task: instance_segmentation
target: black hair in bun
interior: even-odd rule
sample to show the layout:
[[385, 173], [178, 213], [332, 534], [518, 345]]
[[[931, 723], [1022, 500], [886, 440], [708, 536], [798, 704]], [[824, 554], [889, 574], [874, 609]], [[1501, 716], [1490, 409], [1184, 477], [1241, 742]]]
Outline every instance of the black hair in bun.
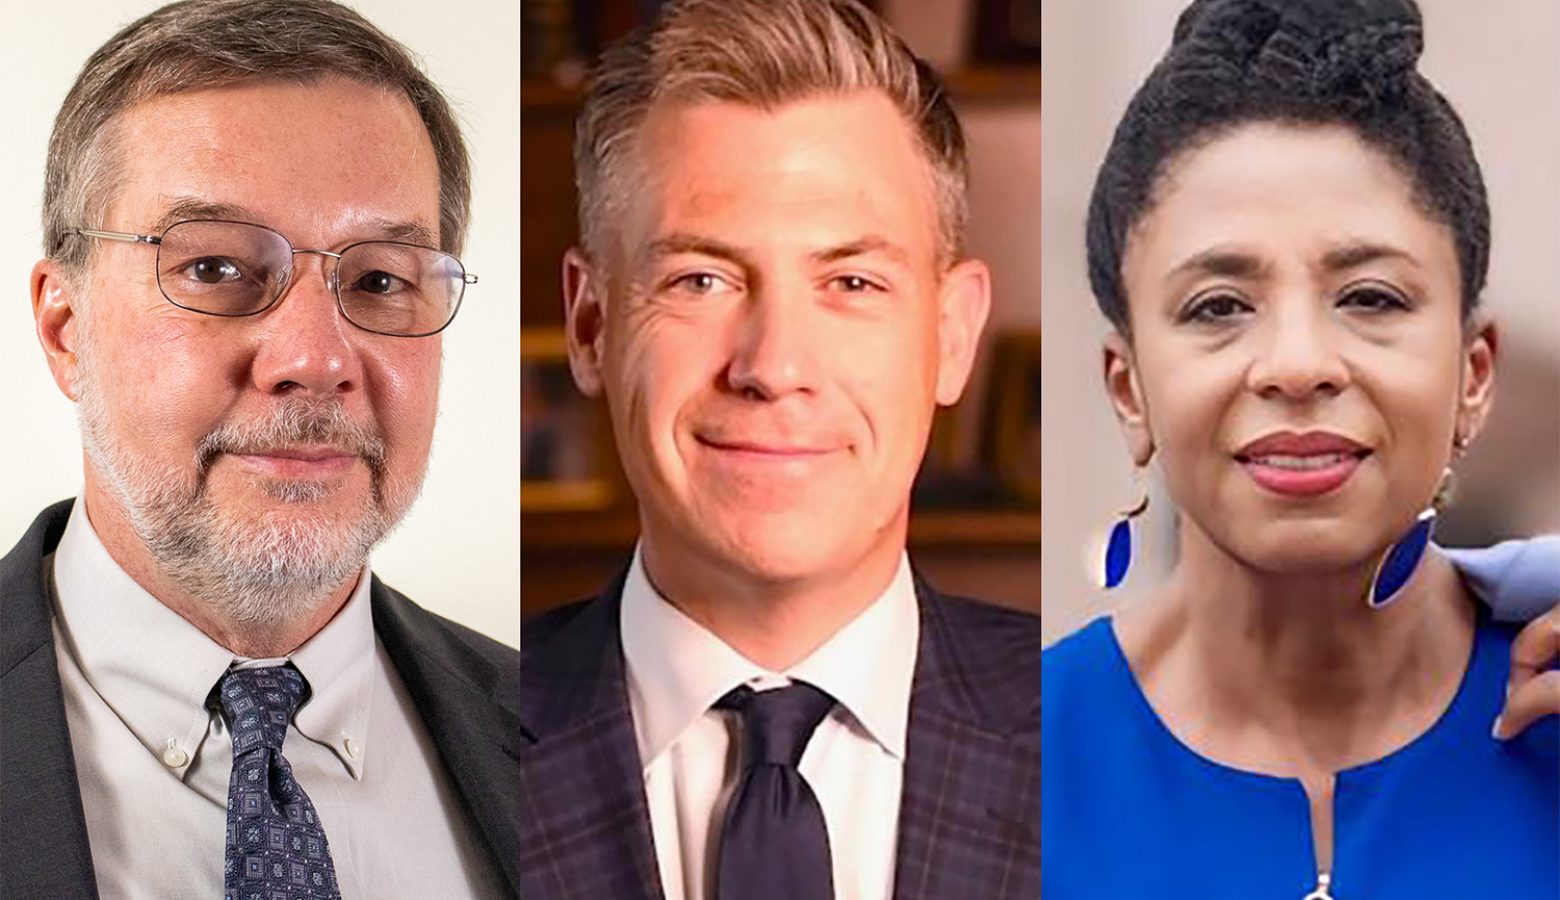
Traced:
[[1250, 0], [1246, 2], [1196, 1], [1179, 18], [1170, 55], [1183, 67], [1217, 74], [1228, 84], [1252, 80], [1345, 105], [1368, 105], [1400, 93], [1410, 80], [1423, 49], [1422, 18], [1412, 0]]
[[1425, 211], [1452, 227], [1459, 255], [1465, 316], [1476, 307], [1488, 268], [1489, 212], [1483, 180], [1469, 138], [1455, 110], [1416, 69], [1424, 45], [1421, 13], [1413, 0], [1196, 0], [1179, 17], [1170, 48], [1129, 104], [1097, 178], [1090, 207], [1087, 240], [1091, 283], [1102, 312], [1125, 334], [1130, 329], [1120, 267], [1129, 231], [1148, 211], [1159, 176], [1178, 153], [1240, 125], [1262, 121], [1346, 125], [1406, 172]]

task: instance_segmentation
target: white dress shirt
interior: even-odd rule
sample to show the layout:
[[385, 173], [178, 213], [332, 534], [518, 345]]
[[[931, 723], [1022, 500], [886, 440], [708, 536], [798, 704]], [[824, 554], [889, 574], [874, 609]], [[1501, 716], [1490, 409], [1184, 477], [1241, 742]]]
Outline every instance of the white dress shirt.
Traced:
[[814, 733], [799, 769], [818, 797], [829, 833], [836, 900], [891, 900], [910, 698], [919, 634], [919, 612], [908, 562], [903, 556], [891, 584], [865, 611], [799, 664], [781, 674], [750, 661], [661, 597], [650, 583], [636, 551], [622, 594], [621, 630], [627, 680], [660, 875], [667, 900], [713, 900], [724, 812], [739, 778], [741, 716], [710, 707], [730, 690], [745, 683], [757, 690], [786, 686], [793, 678], [814, 684], [839, 701]]
[[[207, 696], [230, 665], [280, 665], [287, 661], [239, 659], [146, 592], [113, 561], [90, 524], [83, 499], [77, 502], [51, 563], [55, 646], [99, 894], [115, 900], [208, 900], [222, 897], [228, 787], [232, 763], [231, 737], [221, 713], [207, 707]], [[368, 570], [337, 617], [289, 657], [312, 689], [287, 731], [282, 752], [321, 818], [344, 900], [410, 897], [485, 898], [501, 896], [490, 862], [407, 693], [373, 631], [369, 593]]]

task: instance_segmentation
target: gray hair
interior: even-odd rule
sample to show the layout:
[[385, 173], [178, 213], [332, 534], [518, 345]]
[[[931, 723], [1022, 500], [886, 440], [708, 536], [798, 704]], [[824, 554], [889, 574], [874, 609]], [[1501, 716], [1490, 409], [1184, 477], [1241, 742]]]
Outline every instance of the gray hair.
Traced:
[[625, 152], [652, 105], [661, 100], [734, 102], [769, 110], [811, 96], [873, 90], [884, 93], [914, 129], [931, 172], [939, 218], [938, 231], [944, 253], [951, 259], [961, 254], [967, 213], [968, 167], [963, 131], [939, 78], [878, 17], [854, 0], [673, 0], [656, 23], [607, 50], [599, 62], [576, 126], [574, 152], [582, 243], [592, 255], [601, 253], [604, 228], [627, 191], [623, 173]]
[[88, 58], [57, 116], [48, 148], [42, 218], [45, 253], [60, 263], [67, 277], [80, 279], [90, 267], [92, 242], [66, 240], [70, 227], [101, 227], [124, 175], [117, 137], [123, 114], [141, 102], [164, 95], [245, 82], [275, 80], [309, 85], [333, 75], [403, 92], [416, 109], [431, 139], [440, 172], [440, 247], [458, 256], [470, 224], [471, 164], [453, 108], [407, 48], [348, 7], [328, 0], [184, 0], [161, 7], [123, 29]]

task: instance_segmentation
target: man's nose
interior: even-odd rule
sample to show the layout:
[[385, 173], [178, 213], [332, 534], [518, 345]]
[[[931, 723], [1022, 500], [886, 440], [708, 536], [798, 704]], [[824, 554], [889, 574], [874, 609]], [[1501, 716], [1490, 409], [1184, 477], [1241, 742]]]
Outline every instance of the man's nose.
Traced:
[[776, 286], [756, 289], [746, 300], [736, 339], [736, 344], [728, 370], [728, 383], [734, 391], [773, 401], [795, 391], [809, 389], [813, 386], [816, 362], [811, 350], [809, 336], [811, 304], [804, 295]]
[[260, 316], [260, 345], [255, 357], [254, 376], [257, 385], [267, 392], [299, 392], [320, 396], [353, 390], [361, 385], [362, 371], [356, 343], [364, 333], [344, 318], [329, 283], [335, 272], [335, 260], [328, 256], [304, 252], [294, 256], [291, 276], [278, 300]]

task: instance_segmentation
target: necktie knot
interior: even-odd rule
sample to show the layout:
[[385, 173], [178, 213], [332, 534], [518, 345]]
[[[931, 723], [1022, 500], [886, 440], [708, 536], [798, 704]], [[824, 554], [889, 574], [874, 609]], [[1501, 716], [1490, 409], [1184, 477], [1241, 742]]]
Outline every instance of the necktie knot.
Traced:
[[280, 752], [291, 717], [308, 692], [307, 684], [296, 668], [289, 664], [285, 666], [227, 671], [219, 684], [219, 697], [232, 733], [233, 753], [235, 757], [262, 746]]
[[740, 711], [744, 721], [745, 768], [757, 765], [798, 766], [807, 745], [816, 729], [836, 703], [835, 698], [813, 685], [798, 681], [784, 688], [761, 691], [742, 686], [731, 691], [719, 702], [718, 707]]
[[821, 804], [797, 766], [814, 731], [836, 703], [833, 697], [808, 683], [796, 682], [785, 688], [756, 692], [745, 686], [732, 690], [716, 706], [741, 712], [744, 722], [741, 744], [744, 761], [741, 777], [726, 811], [718, 868], [718, 897], [723, 900], [830, 900], [834, 897], [831, 852]]
[[310, 692], [307, 682], [294, 666], [290, 665], [228, 671], [218, 683], [218, 696], [233, 736], [233, 766], [229, 784], [226, 847], [224, 857], [224, 897], [233, 900], [341, 900], [328, 843], [317, 812], [281, 751], [291, 717]]

